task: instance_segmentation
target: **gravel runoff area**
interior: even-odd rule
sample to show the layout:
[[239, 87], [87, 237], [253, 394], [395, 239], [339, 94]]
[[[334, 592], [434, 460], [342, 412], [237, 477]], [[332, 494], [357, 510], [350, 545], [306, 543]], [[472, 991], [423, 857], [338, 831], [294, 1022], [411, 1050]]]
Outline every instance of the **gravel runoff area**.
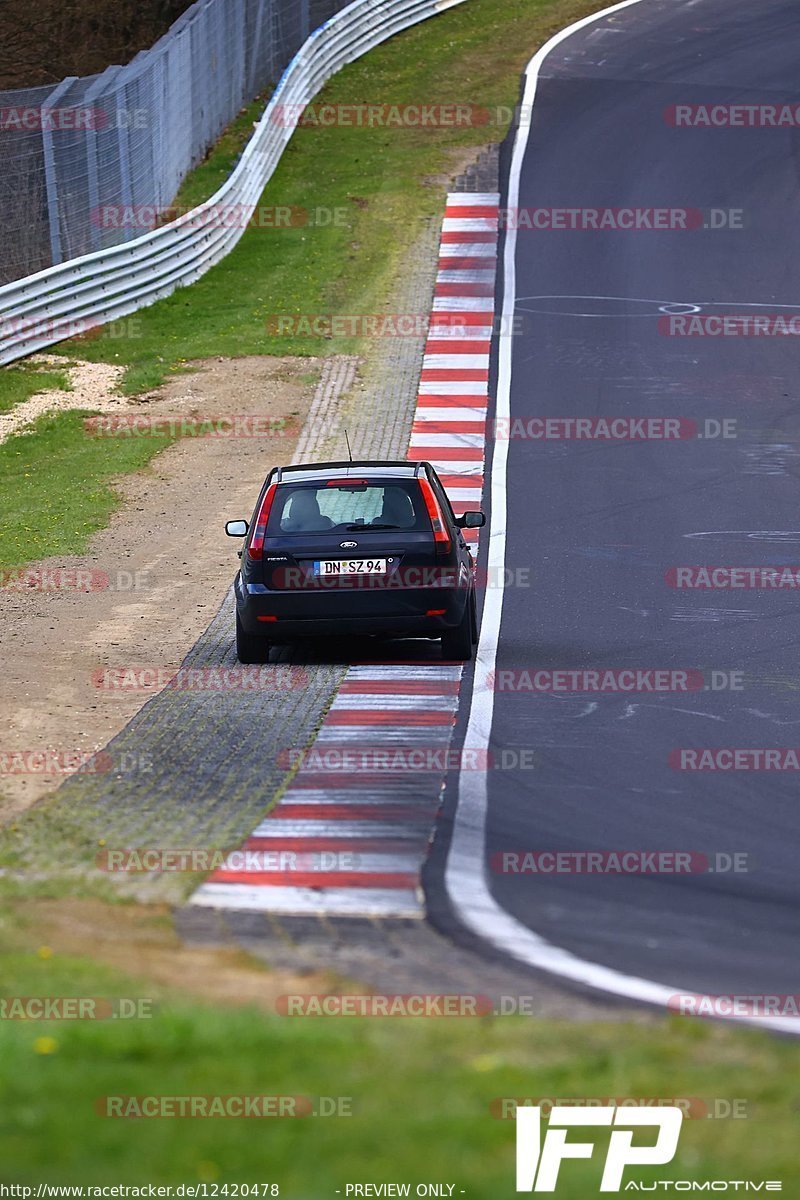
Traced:
[[0, 445], [12, 436], [18, 434], [44, 414], [79, 409], [108, 413], [124, 410], [128, 402], [117, 392], [125, 368], [111, 364], [84, 362], [68, 364], [63, 357], [52, 355], [34, 355], [28, 361], [33, 365], [58, 369], [69, 376], [71, 390], [51, 389], [39, 392], [0, 415]]

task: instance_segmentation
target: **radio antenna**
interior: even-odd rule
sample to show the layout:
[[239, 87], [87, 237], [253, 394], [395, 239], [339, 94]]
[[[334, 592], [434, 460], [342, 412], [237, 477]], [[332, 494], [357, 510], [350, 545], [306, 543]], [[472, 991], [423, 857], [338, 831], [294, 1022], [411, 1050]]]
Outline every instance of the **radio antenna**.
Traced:
[[347, 446], [348, 453], [350, 464], [353, 460], [347, 431], [345, 428], [344, 434]]

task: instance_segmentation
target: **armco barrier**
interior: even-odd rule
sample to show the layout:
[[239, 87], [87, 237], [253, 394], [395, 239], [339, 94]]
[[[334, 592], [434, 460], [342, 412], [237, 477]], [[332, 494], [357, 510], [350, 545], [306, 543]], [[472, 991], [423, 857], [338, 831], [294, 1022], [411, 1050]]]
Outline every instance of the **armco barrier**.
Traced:
[[231, 250], [247, 227], [244, 218], [227, 226], [219, 222], [219, 208], [224, 205], [250, 217], [295, 128], [283, 110], [280, 121], [271, 118], [278, 105], [296, 115], [336, 71], [401, 30], [459, 4], [465, 0], [356, 0], [310, 35], [286, 69], [237, 166], [219, 190], [207, 201], [173, 222], [122, 245], [85, 255], [0, 287], [0, 364], [7, 364], [70, 336], [78, 327], [110, 322], [148, 305], [197, 279]]

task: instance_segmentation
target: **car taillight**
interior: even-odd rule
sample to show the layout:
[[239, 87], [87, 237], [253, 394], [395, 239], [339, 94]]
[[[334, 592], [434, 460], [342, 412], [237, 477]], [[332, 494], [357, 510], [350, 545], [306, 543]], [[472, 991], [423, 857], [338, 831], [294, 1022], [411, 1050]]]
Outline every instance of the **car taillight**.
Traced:
[[435, 547], [437, 554], [450, 554], [450, 539], [445, 521], [440, 505], [431, 485], [426, 479], [421, 478], [418, 480], [428, 515], [431, 521], [434, 537]]
[[263, 559], [263, 549], [267, 523], [277, 488], [276, 483], [269, 486], [261, 502], [252, 535], [247, 550], [248, 559], [256, 561]]

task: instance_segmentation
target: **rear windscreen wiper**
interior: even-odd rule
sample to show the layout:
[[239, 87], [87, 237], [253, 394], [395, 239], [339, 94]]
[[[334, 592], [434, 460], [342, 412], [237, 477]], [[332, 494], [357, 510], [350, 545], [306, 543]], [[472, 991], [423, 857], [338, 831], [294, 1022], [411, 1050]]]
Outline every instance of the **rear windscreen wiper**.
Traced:
[[352, 524], [346, 526], [347, 531], [381, 530], [392, 529], [398, 529], [402, 527], [392, 524], [379, 524]]

